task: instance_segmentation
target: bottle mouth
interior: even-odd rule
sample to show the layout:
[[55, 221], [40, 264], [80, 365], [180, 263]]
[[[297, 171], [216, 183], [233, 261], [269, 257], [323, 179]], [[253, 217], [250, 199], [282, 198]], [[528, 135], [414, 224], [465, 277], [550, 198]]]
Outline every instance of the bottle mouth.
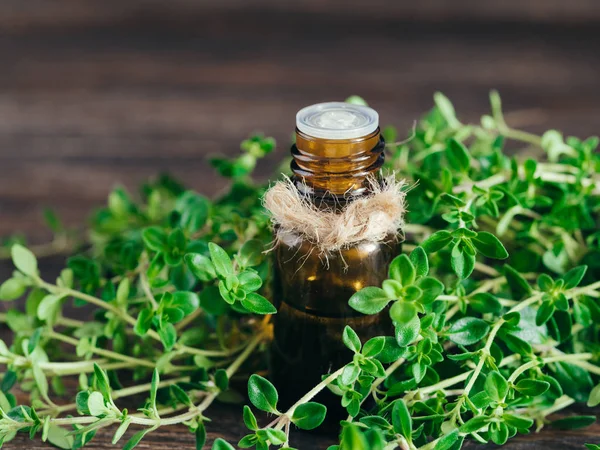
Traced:
[[299, 110], [296, 116], [296, 126], [299, 131], [311, 137], [330, 140], [344, 140], [360, 138], [371, 134], [379, 127], [379, 117], [377, 112], [371, 108], [364, 106], [341, 102], [329, 102], [312, 105]]
[[376, 175], [384, 162], [385, 141], [378, 132], [372, 137], [376, 140], [374, 144], [368, 147], [364, 147], [365, 143], [361, 141], [359, 145], [363, 145], [362, 151], [349, 153], [335, 157], [317, 154], [308, 151], [304, 151], [295, 144], [291, 147], [292, 160], [290, 165], [296, 186], [302, 193], [311, 195], [320, 201], [332, 200], [334, 203], [338, 203], [344, 199], [348, 200], [359, 197], [369, 191], [370, 183], [369, 178]]

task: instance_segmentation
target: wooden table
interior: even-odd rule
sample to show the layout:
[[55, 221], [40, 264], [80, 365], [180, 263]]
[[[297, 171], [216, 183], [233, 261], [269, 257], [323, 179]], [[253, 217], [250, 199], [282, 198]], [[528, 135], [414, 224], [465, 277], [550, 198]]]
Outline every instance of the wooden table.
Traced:
[[[554, 127], [579, 136], [597, 135], [600, 122], [600, 9], [594, 0], [477, 2], [471, 1], [389, 2], [374, 0], [351, 7], [339, 1], [260, 1], [196, 2], [192, 0], [150, 1], [3, 0], [0, 11], [0, 237], [20, 230], [37, 243], [47, 239], [40, 212], [43, 206], [53, 206], [71, 227], [83, 223], [91, 208], [103, 203], [110, 188], [120, 183], [132, 191], [144, 180], [160, 171], [168, 171], [203, 193], [214, 194], [225, 185], [208, 167], [205, 157], [211, 153], [235, 154], [242, 139], [256, 129], [277, 137], [279, 149], [257, 169], [260, 176], [266, 178], [287, 151], [297, 109], [313, 102], [342, 99], [352, 94], [362, 95], [380, 112], [382, 121], [409, 130], [413, 121], [431, 106], [433, 92], [440, 89], [454, 101], [461, 118], [475, 121], [487, 108], [487, 90], [499, 88], [511, 123], [537, 132]], [[580, 448], [584, 442], [600, 442], [600, 426], [572, 433], [547, 431], [514, 440], [508, 448]], [[243, 433], [239, 408], [219, 406], [211, 410], [210, 439], [221, 435], [235, 442]], [[183, 428], [157, 430], [139, 448], [168, 449], [193, 447], [193, 439]], [[324, 448], [333, 441], [299, 434], [293, 443], [302, 449]], [[21, 437], [3, 448], [46, 448]], [[92, 448], [111, 448], [109, 433], [100, 433]], [[52, 258], [41, 266], [48, 273], [55, 272], [63, 261]], [[0, 263], [2, 279], [10, 273], [10, 263]]]

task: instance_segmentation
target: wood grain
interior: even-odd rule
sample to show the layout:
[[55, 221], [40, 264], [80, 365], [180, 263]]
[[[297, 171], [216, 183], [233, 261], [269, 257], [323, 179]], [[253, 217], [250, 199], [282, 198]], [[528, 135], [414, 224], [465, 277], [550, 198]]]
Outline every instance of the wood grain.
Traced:
[[[379, 110], [383, 123], [392, 123], [405, 130], [432, 104], [432, 93], [440, 89], [454, 101], [463, 120], [475, 120], [487, 110], [487, 91], [497, 87], [503, 96], [510, 122], [536, 132], [555, 127], [580, 137], [599, 133], [600, 113], [599, 3], [594, 0], [547, 0], [488, 2], [469, 0], [413, 2], [353, 2], [305, 0], [292, 2], [231, 0], [226, 2], [183, 0], [160, 1], [4, 0], [0, 5], [0, 185], [0, 237], [19, 230], [38, 242], [48, 238], [41, 221], [41, 207], [54, 206], [71, 227], [83, 224], [90, 209], [103, 203], [110, 188], [119, 183], [134, 191], [141, 182], [159, 172], [167, 170], [201, 192], [212, 195], [225, 185], [208, 167], [205, 157], [212, 153], [235, 154], [242, 139], [256, 129], [277, 137], [278, 149], [257, 170], [265, 179], [287, 151], [297, 109], [307, 104], [360, 94]], [[586, 442], [600, 442], [600, 426], [578, 432], [546, 431], [513, 440], [508, 449], [576, 449]], [[235, 443], [243, 434], [240, 408], [219, 406], [211, 410], [210, 440], [219, 435]], [[183, 427], [156, 431], [138, 447], [156, 449], [193, 448], [193, 438]], [[334, 439], [298, 433], [293, 444], [303, 450], [326, 448]], [[48, 448], [22, 436], [3, 448]], [[91, 448], [110, 448], [110, 431], [102, 431]], [[44, 273], [53, 274], [63, 262], [59, 258], [44, 262]], [[4, 279], [11, 271], [8, 263], [1, 263], [0, 272]]]

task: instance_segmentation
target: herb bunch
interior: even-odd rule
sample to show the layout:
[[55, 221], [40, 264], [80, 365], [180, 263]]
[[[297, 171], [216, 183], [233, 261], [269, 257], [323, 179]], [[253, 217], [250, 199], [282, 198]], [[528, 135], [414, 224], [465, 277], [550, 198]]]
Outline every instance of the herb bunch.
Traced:
[[[79, 448], [90, 442], [99, 428], [115, 426], [114, 444], [133, 426], [139, 429], [123, 446], [132, 450], [146, 434], [161, 426], [185, 424], [196, 437], [197, 449], [206, 443], [207, 410], [214, 401], [244, 400], [229, 385], [234, 374], [248, 375], [248, 397], [253, 407], [274, 417], [262, 427], [250, 406], [244, 406], [243, 419], [249, 433], [236, 444], [242, 448], [293, 448], [293, 428], [314, 429], [321, 425], [328, 411], [313, 399], [326, 388], [337, 394], [349, 417], [341, 423], [340, 443], [332, 448], [343, 450], [458, 449], [466, 439], [503, 444], [518, 433], [527, 433], [551, 423], [549, 416], [579, 401], [595, 407], [600, 401], [599, 329], [600, 317], [600, 162], [597, 137], [582, 140], [551, 130], [540, 136], [511, 128], [505, 121], [498, 93], [491, 92], [492, 112], [476, 124], [462, 124], [446, 96], [435, 94], [435, 107], [418, 123], [410, 140], [397, 143], [397, 130], [386, 127], [387, 168], [414, 183], [408, 194], [409, 209], [405, 249], [389, 266], [389, 278], [380, 286], [365, 287], [349, 299], [351, 307], [365, 314], [389, 314], [396, 330], [393, 336], [378, 336], [365, 342], [348, 326], [342, 340], [355, 354], [348, 364], [327, 375], [286, 411], [279, 411], [277, 388], [257, 372], [270, 336], [269, 314], [276, 313], [269, 299], [270, 262], [264, 251], [270, 240], [269, 221], [260, 204], [265, 186], [250, 178], [257, 161], [275, 148], [274, 140], [257, 135], [243, 142], [241, 156], [211, 160], [218, 173], [230, 179], [230, 191], [213, 202], [166, 177], [144, 186], [138, 203], [121, 188], [111, 192], [107, 206], [94, 214], [86, 241], [79, 244], [51, 212], [46, 216], [57, 237], [50, 244], [29, 250], [16, 237], [5, 244], [17, 270], [0, 288], [0, 300], [11, 301], [26, 295], [25, 313], [13, 308], [0, 317], [12, 329], [12, 344], [0, 344], [0, 362], [8, 367], [0, 384], [0, 442], [7, 442], [22, 430], [62, 448]], [[74, 252], [55, 283], [40, 275], [35, 255], [67, 250]], [[595, 422], [595, 415], [572, 416], [552, 421], [552, 427], [579, 428]], [[77, 379], [80, 391], [74, 400], [55, 400], [66, 395], [64, 378]], [[120, 406], [121, 397], [146, 398], [135, 414]], [[72, 306], [89, 308], [91, 319], [84, 322], [72, 318]], [[10, 389], [16, 384], [30, 396], [27, 404], [18, 404]], [[219, 438], [211, 448], [220, 450], [236, 448]], [[523, 161], [519, 154], [536, 155]]]

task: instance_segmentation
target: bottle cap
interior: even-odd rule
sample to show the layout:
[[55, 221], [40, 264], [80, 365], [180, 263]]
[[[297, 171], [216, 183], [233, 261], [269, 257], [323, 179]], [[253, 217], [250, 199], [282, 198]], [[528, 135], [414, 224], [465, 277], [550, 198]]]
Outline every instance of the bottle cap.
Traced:
[[299, 111], [296, 116], [296, 126], [298, 130], [307, 135], [316, 138], [338, 140], [353, 139], [369, 135], [375, 131], [379, 125], [379, 120], [378, 113], [371, 108], [364, 106], [341, 102], [329, 102], [312, 105], [304, 108]]

